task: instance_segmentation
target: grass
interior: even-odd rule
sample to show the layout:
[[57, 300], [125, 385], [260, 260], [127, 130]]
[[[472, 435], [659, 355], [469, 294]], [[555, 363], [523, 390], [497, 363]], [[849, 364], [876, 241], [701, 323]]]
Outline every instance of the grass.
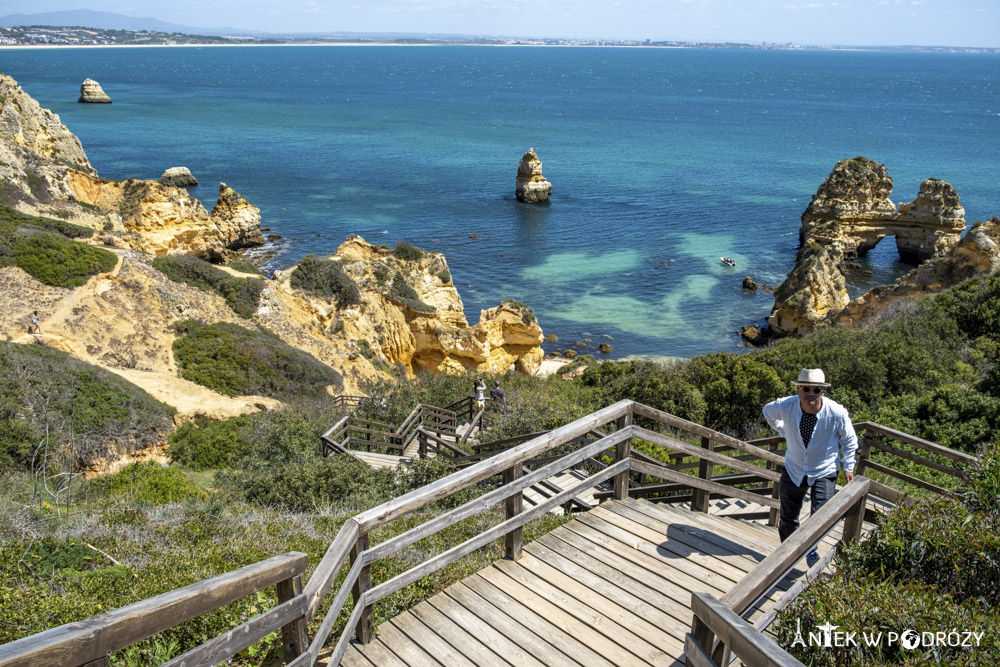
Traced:
[[244, 278], [233, 276], [208, 262], [192, 255], [162, 255], [152, 260], [153, 267], [165, 274], [169, 279], [220, 295], [238, 316], [248, 320], [256, 313], [265, 281], [259, 278]]

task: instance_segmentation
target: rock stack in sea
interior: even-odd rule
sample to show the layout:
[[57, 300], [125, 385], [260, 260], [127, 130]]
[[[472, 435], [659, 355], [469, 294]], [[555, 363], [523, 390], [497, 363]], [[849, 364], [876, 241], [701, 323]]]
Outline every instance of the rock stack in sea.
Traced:
[[197, 180], [187, 167], [182, 166], [167, 168], [158, 181], [163, 185], [178, 187], [183, 187], [198, 186]]
[[519, 164], [516, 182], [516, 197], [518, 201], [526, 203], [537, 203], [547, 201], [551, 193], [551, 184], [542, 174], [542, 164], [534, 150], [530, 148], [521, 159]]
[[864, 157], [857, 157], [839, 162], [819, 189], [802, 216], [801, 243], [792, 272], [775, 292], [775, 304], [768, 322], [775, 335], [804, 334], [822, 325], [834, 323], [851, 301], [846, 288], [845, 261], [865, 254], [887, 236], [894, 236], [901, 261], [917, 264], [946, 255], [959, 244], [965, 225], [965, 214], [953, 185], [937, 179], [928, 179], [923, 182], [916, 200], [896, 206], [889, 198], [893, 183], [884, 166]]
[[88, 78], [81, 84], [81, 94], [78, 100], [81, 103], [97, 103], [106, 104], [112, 102], [111, 98], [105, 93], [98, 82], [92, 79]]

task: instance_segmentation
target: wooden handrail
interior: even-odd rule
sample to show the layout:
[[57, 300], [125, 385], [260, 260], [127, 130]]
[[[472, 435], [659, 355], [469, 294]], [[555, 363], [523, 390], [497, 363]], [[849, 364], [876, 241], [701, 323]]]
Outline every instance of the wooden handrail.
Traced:
[[[223, 574], [81, 621], [67, 624], [33, 635], [0, 646], [0, 664], [4, 667], [31, 667], [39, 665], [84, 665], [170, 628], [276, 584], [303, 575], [307, 557], [305, 553], [291, 552]], [[300, 613], [305, 610], [295, 605], [304, 604], [305, 599], [283, 610], [282, 620], [287, 619], [288, 613]], [[241, 646], [225, 657], [229, 657], [246, 646]]]
[[[793, 657], [768, 637], [756, 631], [754, 627], [730, 609], [725, 604], [706, 593], [694, 592], [692, 596], [691, 604], [697, 630], [707, 629], [711, 637], [716, 637], [749, 667], [801, 667], [802, 663]], [[709, 655], [713, 646], [703, 646], [693, 632], [685, 636], [685, 656], [690, 667], [718, 667], [718, 663]]]

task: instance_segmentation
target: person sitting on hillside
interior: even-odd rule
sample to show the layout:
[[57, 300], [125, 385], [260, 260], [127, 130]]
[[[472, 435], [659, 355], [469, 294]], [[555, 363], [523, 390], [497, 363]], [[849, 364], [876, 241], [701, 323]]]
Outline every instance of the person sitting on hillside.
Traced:
[[[858, 442], [854, 428], [846, 408], [823, 395], [829, 386], [821, 369], [803, 369], [794, 383], [797, 395], [775, 400], [763, 407], [763, 415], [769, 424], [787, 441], [787, 451], [779, 485], [780, 518], [779, 535], [781, 542], [785, 541], [799, 526], [799, 517], [806, 492], [811, 491], [811, 514], [815, 514], [835, 493], [839, 466], [843, 468], [848, 482], [852, 481]], [[818, 561], [818, 555], [814, 547], [807, 555], [807, 563], [810, 567]], [[840, 454], [840, 464], [838, 467], [838, 449]]]
[[491, 389], [490, 394], [491, 405], [497, 410], [501, 412], [505, 409], [506, 399], [504, 390], [500, 386], [500, 380], [494, 380], [494, 387]]

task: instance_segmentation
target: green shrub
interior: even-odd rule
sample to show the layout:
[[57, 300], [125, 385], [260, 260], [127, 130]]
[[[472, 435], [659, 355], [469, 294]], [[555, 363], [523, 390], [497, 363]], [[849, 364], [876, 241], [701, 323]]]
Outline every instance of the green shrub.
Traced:
[[450, 272], [447, 268], [443, 268], [437, 275], [444, 284], [450, 284], [452, 281], [452, 277]]
[[93, 479], [90, 483], [96, 490], [109, 496], [123, 497], [135, 503], [147, 506], [155, 506], [192, 500], [198, 500], [207, 498], [207, 493], [188, 480], [180, 469], [149, 462], [129, 464], [114, 474]]
[[5, 378], [0, 384], [0, 465], [25, 465], [30, 462], [30, 453], [48, 433], [49, 454], [63, 456], [77, 466], [84, 465], [95, 459], [143, 448], [158, 442], [173, 425], [174, 409], [156, 400], [144, 391], [115, 374], [75, 359], [54, 348], [0, 342], [0, 376]]
[[259, 307], [260, 297], [265, 282], [257, 278], [242, 278], [234, 276], [193, 255], [167, 255], [155, 258], [152, 263], [153, 267], [165, 274], [170, 280], [187, 284], [200, 289], [216, 293], [223, 297], [236, 314], [246, 319], [250, 319]]
[[112, 270], [117, 262], [116, 256], [109, 251], [70, 240], [64, 236], [44, 230], [41, 225], [0, 222], [0, 266], [17, 266], [45, 285], [70, 288], [82, 285], [92, 276]]
[[206, 325], [187, 319], [177, 325], [178, 332], [182, 335], [173, 342], [173, 352], [184, 378], [229, 396], [244, 395], [262, 395], [286, 400], [327, 395], [326, 387], [332, 385], [338, 390], [343, 386], [342, 376], [338, 372], [306, 353], [288, 345], [275, 335], [268, 332], [250, 330], [234, 324], [222, 322]]
[[242, 259], [230, 259], [223, 264], [229, 268], [241, 272], [260, 276], [264, 276], [262, 269], [249, 261]]
[[424, 250], [401, 241], [397, 243], [392, 255], [401, 260], [410, 261], [419, 261], [425, 254]]
[[516, 310], [521, 314], [524, 324], [529, 325], [536, 323], [537, 319], [533, 312], [533, 309], [518, 301], [513, 299], [506, 299], [501, 302], [501, 305]]
[[90, 228], [50, 218], [23, 214], [6, 206], [0, 206], [0, 223], [10, 223], [16, 226], [28, 226], [59, 234], [69, 238], [90, 238], [95, 234], [95, 230]]
[[435, 311], [434, 307], [421, 301], [415, 289], [407, 283], [404, 277], [400, 274], [395, 274], [389, 293], [389, 298], [397, 304], [415, 311], [420, 312], [431, 313]]
[[240, 435], [241, 427], [248, 421], [244, 416], [223, 420], [215, 420], [199, 419], [182, 425], [168, 437], [168, 451], [171, 461], [196, 470], [221, 468], [227, 466], [247, 448], [248, 444]]
[[336, 300], [339, 305], [360, 305], [360, 293], [354, 282], [343, 270], [339, 263], [331, 260], [322, 259], [314, 255], [307, 255], [299, 263], [293, 272], [290, 279], [292, 287], [302, 290], [319, 297]]

